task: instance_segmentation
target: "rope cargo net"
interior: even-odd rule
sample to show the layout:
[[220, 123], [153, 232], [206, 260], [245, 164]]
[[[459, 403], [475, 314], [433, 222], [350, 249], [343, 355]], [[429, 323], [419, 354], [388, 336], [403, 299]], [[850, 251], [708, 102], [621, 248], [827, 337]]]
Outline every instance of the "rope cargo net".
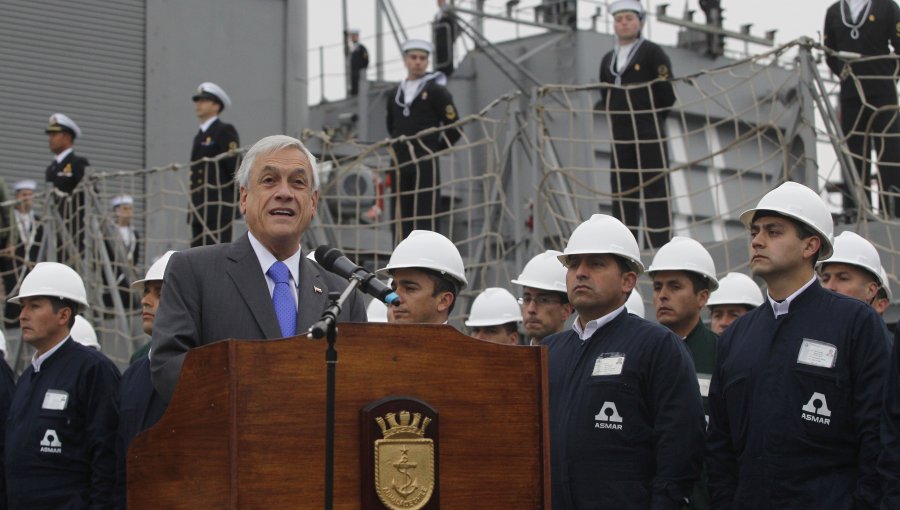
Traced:
[[[628, 225], [641, 237], [650, 230], [641, 186], [614, 192], [610, 181], [616, 173], [609, 113], [596, 104], [606, 84], [548, 85], [498, 98], [479, 112], [462, 118], [453, 124], [408, 137], [365, 144], [331, 132], [305, 131], [301, 137], [319, 159], [320, 179], [318, 214], [302, 239], [308, 253], [323, 243], [338, 248], [372, 271], [385, 266], [402, 231], [395, 211], [398, 204], [396, 152], [400, 146], [415, 155], [411, 164], [418, 171], [440, 166], [439, 181], [430, 195], [418, 189], [417, 197], [435, 197], [414, 217], [454, 241], [464, 259], [469, 285], [461, 292], [450, 322], [461, 327], [472, 299], [484, 288], [497, 286], [520, 292], [509, 283], [532, 256], [546, 249], [562, 250], [571, 231], [593, 213], [612, 214], [614, 200], [638, 202], [641, 215], [637, 224]], [[797, 41], [721, 68], [673, 79], [677, 99], [659, 130], [666, 135], [646, 142], [665, 145], [669, 162], [657, 178], [666, 181], [671, 235], [686, 235], [701, 240], [713, 255], [720, 277], [731, 271], [747, 272], [748, 235], [738, 218], [767, 192], [789, 178], [818, 189], [833, 208], [840, 229], [854, 230], [875, 243], [896, 292], [900, 290], [897, 278], [900, 243], [895, 212], [884, 206], [898, 191], [879, 188], [878, 172], [900, 171], [878, 163], [878, 153], [867, 157], [875, 176], [864, 182], [848, 169], [853, 156], [847, 148], [848, 135], [872, 136], [871, 125], [855, 127], [850, 133], [842, 133], [835, 108], [838, 84], [823, 79], [814, 59], [826, 50], [809, 42]], [[129, 283], [142, 278], [151, 263], [168, 250], [186, 250], [191, 244], [190, 218], [200, 218], [208, 205], [230, 207], [238, 202], [230, 189], [207, 189], [215, 199], [191, 206], [189, 176], [191, 165], [204, 164], [209, 172], [240, 161], [245, 148], [209, 160], [137, 170], [92, 168], [71, 197], [47, 191], [45, 182], [33, 198], [38, 230], [32, 251], [8, 249], [1, 269], [6, 297], [16, 294], [22, 277], [37, 261], [59, 261], [74, 267], [84, 279], [91, 307], [82, 312], [96, 329], [103, 351], [122, 368], [134, 351], [150, 340], [141, 330], [140, 289], [132, 289]], [[124, 193], [134, 197], [134, 222], [140, 247], [135, 257], [129, 259], [120, 243], [112, 199]], [[16, 317], [4, 317], [9, 359], [20, 372], [32, 353], [20, 343]], [[9, 191], [3, 208], [0, 241], [6, 247], [15, 236], [12, 208], [17, 203]], [[448, 148], [431, 152], [422, 140], [445, 135], [450, 128], [462, 131], [460, 139]], [[861, 205], [852, 218], [842, 213], [844, 195]], [[656, 249], [642, 238], [642, 258], [648, 266]], [[235, 206], [234, 239], [247, 230]], [[646, 303], [652, 297], [648, 280], [642, 277], [639, 289]], [[207, 229], [204, 234], [220, 240], [221, 232]], [[879, 110], [896, 116], [897, 106]]]

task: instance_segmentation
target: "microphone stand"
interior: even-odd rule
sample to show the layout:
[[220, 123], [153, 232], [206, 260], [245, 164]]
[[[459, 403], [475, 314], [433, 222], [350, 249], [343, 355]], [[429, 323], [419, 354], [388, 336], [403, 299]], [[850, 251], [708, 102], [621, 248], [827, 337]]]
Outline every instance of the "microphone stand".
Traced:
[[321, 317], [310, 329], [308, 337], [318, 339], [327, 336], [328, 347], [326, 352], [325, 359], [327, 369], [326, 390], [326, 434], [325, 457], [325, 500], [324, 509], [329, 510], [333, 509], [334, 447], [335, 383], [335, 373], [338, 356], [335, 347], [337, 328], [337, 319], [345, 302], [362, 282], [358, 276], [351, 275], [348, 285], [341, 294], [335, 293], [329, 293], [330, 305], [326, 308]]

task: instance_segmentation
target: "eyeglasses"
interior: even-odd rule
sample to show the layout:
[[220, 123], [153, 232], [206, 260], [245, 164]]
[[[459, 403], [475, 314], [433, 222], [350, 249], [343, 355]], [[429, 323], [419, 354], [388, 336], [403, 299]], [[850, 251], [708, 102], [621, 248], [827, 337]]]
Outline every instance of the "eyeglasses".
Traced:
[[561, 300], [559, 298], [549, 295], [539, 294], [541, 295], [533, 296], [527, 295], [522, 297], [517, 300], [518, 304], [526, 306], [530, 305], [533, 301], [537, 306], [542, 306], [550, 304], [561, 304]]

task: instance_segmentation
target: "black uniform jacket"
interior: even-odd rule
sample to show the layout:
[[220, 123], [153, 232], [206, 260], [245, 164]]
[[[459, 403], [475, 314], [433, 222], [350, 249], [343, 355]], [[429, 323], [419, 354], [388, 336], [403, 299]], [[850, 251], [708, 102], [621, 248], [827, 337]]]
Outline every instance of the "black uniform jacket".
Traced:
[[[190, 175], [190, 187], [192, 194], [192, 203], [197, 206], [216, 201], [225, 201], [220, 205], [230, 206], [234, 205], [234, 177], [236, 162], [236, 158], [225, 158], [216, 162], [205, 163], [201, 162], [192, 165]], [[191, 160], [196, 161], [204, 157], [213, 158], [220, 154], [239, 147], [240, 143], [237, 131], [232, 125], [216, 119], [205, 132], [198, 131], [194, 139], [191, 154]]]
[[[674, 88], [670, 80], [672, 73], [671, 61], [661, 47], [648, 40], [643, 40], [627, 67], [621, 74], [620, 87], [601, 89], [601, 97], [596, 109], [609, 112], [613, 135], [616, 140], [657, 139], [665, 132], [665, 122], [670, 108], [675, 102]], [[610, 69], [610, 63], [616, 55], [615, 49], [605, 55], [600, 63], [599, 78], [602, 83], [615, 84], [616, 80]], [[649, 84], [645, 86], [634, 86], [637, 84]]]
[[114, 442], [117, 422], [116, 396], [120, 375], [112, 362], [100, 352], [76, 342], [69, 337], [58, 350], [43, 362], [38, 373], [29, 365], [19, 379], [10, 409], [5, 438], [5, 460], [9, 509], [29, 509], [42, 508], [65, 509], [108, 508], [112, 505], [115, 476]]
[[573, 330], [548, 337], [551, 438], [552, 497], [554, 510], [678, 508], [691, 493], [693, 484], [699, 473], [703, 451], [704, 418], [693, 362], [684, 342], [668, 329], [623, 311], [583, 343]]
[[[436, 79], [430, 79], [410, 106], [408, 117], [403, 114], [404, 107], [397, 104], [397, 89], [391, 89], [387, 99], [387, 129], [392, 138], [402, 136], [412, 136], [426, 129], [452, 123], [458, 121], [458, 113], [454, 104], [452, 96], [446, 87], [436, 83]], [[461, 132], [457, 129], [450, 129], [428, 135], [413, 143], [417, 154], [424, 155], [430, 151], [434, 152], [448, 148], [457, 142], [461, 136]], [[401, 89], [399, 96], [400, 103], [405, 101], [404, 95]]]
[[710, 418], [707, 443], [710, 492], [714, 508], [826, 508], [834, 510], [877, 507], [880, 491], [876, 465], [879, 452], [879, 431], [884, 383], [888, 368], [889, 348], [879, 316], [863, 302], [823, 289], [816, 280], [792, 301], [788, 313], [776, 318], [768, 301], [734, 322], [720, 338], [718, 359], [709, 390]]
[[[843, 23], [841, 9], [843, 4], [846, 11], [843, 16], [852, 24], [858, 20], [850, 20], [849, 9], [841, 2], [837, 2], [828, 9], [825, 19], [824, 34], [824, 45], [834, 50], [858, 53], [864, 56], [890, 55], [889, 42], [895, 53], [900, 53], [900, 7], [892, 0], [871, 0], [871, 6], [867, 19], [859, 29], [859, 38], [853, 39], [851, 35], [851, 29]], [[896, 80], [898, 73], [898, 60], [890, 58], [866, 60], [852, 64], [852, 73], [857, 79], [866, 76], [874, 77], [860, 80], [866, 100], [876, 105], [893, 104], [897, 103]], [[854, 80], [854, 76], [848, 75], [841, 82], [841, 100], [851, 100], [860, 101], [860, 96]], [[846, 61], [830, 54], [826, 59], [828, 66], [835, 75], [840, 76]]]
[[85, 170], [90, 164], [87, 159], [76, 155], [74, 151], [70, 153], [60, 162], [53, 161], [47, 168], [45, 172], [45, 181], [52, 183], [54, 187], [63, 192], [67, 193], [71, 193], [80, 182], [84, 176]]

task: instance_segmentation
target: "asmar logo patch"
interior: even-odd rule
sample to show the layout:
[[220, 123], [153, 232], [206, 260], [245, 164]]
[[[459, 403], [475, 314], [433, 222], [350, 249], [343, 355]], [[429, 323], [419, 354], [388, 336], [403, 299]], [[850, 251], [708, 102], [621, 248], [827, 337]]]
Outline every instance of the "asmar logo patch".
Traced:
[[623, 419], [619, 414], [615, 403], [613, 402], [605, 401], [599, 411], [595, 416], [595, 429], [603, 429], [622, 430], [622, 426]]
[[62, 453], [62, 444], [55, 430], [53, 429], [47, 429], [40, 443], [40, 451], [44, 453]]
[[814, 392], [807, 403], [802, 408], [801, 418], [808, 421], [825, 425], [830, 425], [831, 410], [828, 407], [825, 395], [818, 392]]

